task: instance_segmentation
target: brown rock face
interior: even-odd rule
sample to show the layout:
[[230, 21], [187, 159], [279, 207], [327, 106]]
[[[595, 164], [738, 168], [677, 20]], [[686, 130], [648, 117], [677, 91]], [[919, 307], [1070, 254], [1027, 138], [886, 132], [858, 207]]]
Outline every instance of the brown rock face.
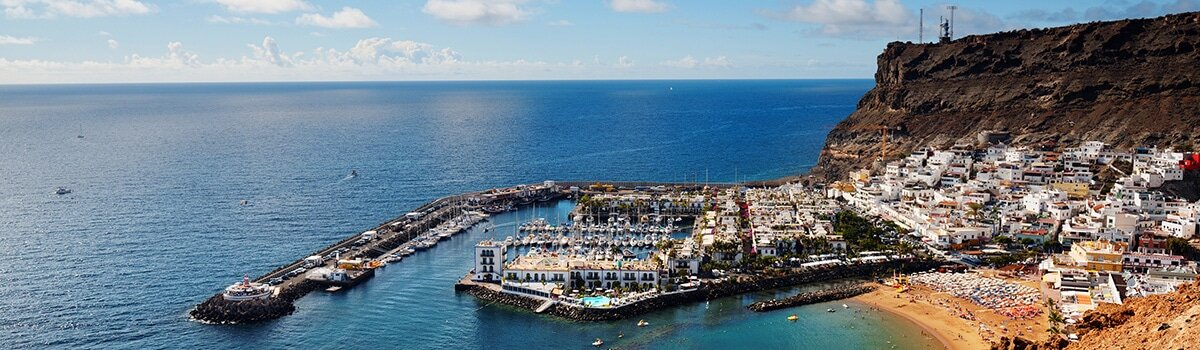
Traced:
[[1156, 18], [1089, 23], [1046, 29], [1026, 30], [965, 37], [946, 44], [890, 43], [878, 59], [877, 85], [859, 101], [857, 110], [830, 132], [815, 173], [831, 178], [846, 177], [846, 171], [870, 165], [880, 155], [881, 127], [889, 128], [887, 159], [894, 159], [922, 146], [948, 147], [956, 143], [976, 143], [980, 131], [1006, 131], [1012, 135], [1012, 144], [1034, 145], [1049, 141], [1069, 145], [1086, 140], [1101, 140], [1118, 146], [1151, 145], [1186, 147], [1200, 143], [1200, 55], [1200, 11]]

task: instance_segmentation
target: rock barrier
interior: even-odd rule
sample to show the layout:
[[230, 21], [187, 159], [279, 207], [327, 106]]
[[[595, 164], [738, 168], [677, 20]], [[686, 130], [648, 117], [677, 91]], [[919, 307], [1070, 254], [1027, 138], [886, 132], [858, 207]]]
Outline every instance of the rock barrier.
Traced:
[[861, 285], [837, 287], [808, 292], [804, 292], [793, 296], [781, 299], [773, 299], [754, 303], [748, 306], [749, 309], [756, 312], [762, 312], [775, 310], [785, 308], [811, 304], [848, 298], [873, 291], [876, 287], [859, 284]]
[[192, 319], [203, 322], [218, 324], [239, 324], [260, 322], [277, 318], [291, 314], [296, 310], [293, 302], [311, 291], [321, 287], [319, 283], [309, 280], [297, 284], [275, 296], [261, 300], [233, 301], [225, 300], [222, 295], [218, 294], [197, 305], [194, 309], [189, 312]]

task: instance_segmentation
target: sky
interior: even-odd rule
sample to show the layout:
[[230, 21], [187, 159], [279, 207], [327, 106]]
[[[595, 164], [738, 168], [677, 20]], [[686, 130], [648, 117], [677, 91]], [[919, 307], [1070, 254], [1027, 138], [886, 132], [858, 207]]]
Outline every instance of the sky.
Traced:
[[918, 41], [919, 11], [924, 8], [925, 41], [933, 41], [939, 16], [949, 16], [947, 5], [955, 4], [955, 37], [1026, 28], [1050, 27], [1090, 21], [1148, 17], [1200, 10], [1200, 0], [1088, 1], [1037, 0], [971, 1], [827, 0], [449, 0], [334, 1], [299, 0], [0, 0], [0, 84], [238, 81], [535, 80], [552, 79], [765, 79], [872, 78], [878, 55], [889, 41]]

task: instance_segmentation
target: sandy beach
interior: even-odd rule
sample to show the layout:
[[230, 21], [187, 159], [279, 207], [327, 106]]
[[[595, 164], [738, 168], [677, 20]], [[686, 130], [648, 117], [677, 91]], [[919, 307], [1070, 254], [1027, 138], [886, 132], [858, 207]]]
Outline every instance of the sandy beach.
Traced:
[[[948, 350], [963, 350], [986, 349], [990, 347], [990, 341], [1006, 334], [1009, 329], [1024, 336], [1037, 339], [1044, 338], [1044, 316], [1039, 320], [1027, 320], [1023, 321], [1011, 320], [990, 310], [944, 293], [937, 293], [925, 287], [915, 286], [905, 293], [897, 293], [894, 288], [880, 285], [876, 291], [856, 297], [854, 299], [883, 311], [892, 313], [905, 318], [920, 326], [925, 332], [941, 342]], [[976, 319], [970, 320], [957, 316], [952, 308], [958, 308], [970, 311]], [[985, 327], [980, 327], [981, 322]]]

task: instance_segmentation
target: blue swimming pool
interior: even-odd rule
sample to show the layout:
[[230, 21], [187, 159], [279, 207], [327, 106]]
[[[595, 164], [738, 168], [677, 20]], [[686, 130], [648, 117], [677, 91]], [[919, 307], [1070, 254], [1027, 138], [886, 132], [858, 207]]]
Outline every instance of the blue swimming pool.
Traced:
[[604, 296], [594, 296], [588, 297], [581, 298], [582, 302], [584, 306], [593, 307], [603, 307], [611, 305], [611, 298]]

